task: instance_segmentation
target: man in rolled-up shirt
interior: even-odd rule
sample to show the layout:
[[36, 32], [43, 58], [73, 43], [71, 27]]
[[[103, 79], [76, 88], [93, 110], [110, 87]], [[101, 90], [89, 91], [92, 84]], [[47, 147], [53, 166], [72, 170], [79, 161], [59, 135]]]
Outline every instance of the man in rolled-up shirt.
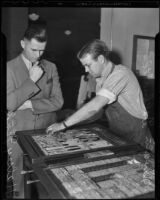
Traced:
[[[41, 58], [46, 48], [47, 40], [46, 24], [39, 20], [35, 22], [30, 24], [25, 32], [23, 39], [20, 41], [22, 49], [23, 49], [22, 53], [12, 60], [7, 63], [7, 112], [14, 112], [15, 114], [13, 122], [15, 131], [37, 129], [45, 128], [53, 123], [57, 121], [56, 111], [62, 108], [64, 102], [63, 98], [57, 70], [56, 65], [53, 63]], [[7, 136], [11, 138], [8, 143], [8, 149], [12, 149], [11, 157], [13, 165], [16, 170], [13, 172], [14, 190], [17, 194], [16, 198], [24, 198], [23, 189], [23, 176], [19, 174], [22, 169], [22, 152], [17, 142], [13, 142], [12, 136]]]
[[50, 134], [53, 134], [58, 131], [63, 130], [69, 127], [79, 123], [91, 117], [97, 113], [103, 108], [109, 125], [109, 129], [115, 134], [126, 139], [137, 143], [153, 152], [154, 152], [154, 140], [148, 127], [147, 122], [148, 114], [144, 103], [143, 96], [140, 86], [136, 77], [132, 71], [129, 68], [122, 65], [114, 65], [109, 59], [109, 51], [105, 43], [106, 42], [96, 39], [84, 45], [78, 54], [78, 58], [82, 64], [85, 68], [86, 72], [89, 72], [96, 80], [96, 96], [78, 110], [72, 115], [63, 121], [59, 123], [55, 123], [48, 127], [46, 131]]

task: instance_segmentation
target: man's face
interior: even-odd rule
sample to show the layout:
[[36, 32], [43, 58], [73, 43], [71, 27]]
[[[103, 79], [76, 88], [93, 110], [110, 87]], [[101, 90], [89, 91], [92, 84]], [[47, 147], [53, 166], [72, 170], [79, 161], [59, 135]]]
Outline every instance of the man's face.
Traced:
[[97, 60], [95, 60], [93, 59], [91, 54], [86, 54], [85, 56], [80, 59], [80, 61], [85, 68], [85, 71], [90, 73], [93, 77], [97, 78], [100, 77], [103, 70], [104, 65], [103, 67], [103, 65], [104, 57], [100, 55]]
[[46, 46], [46, 42], [40, 42], [33, 38], [33, 39], [30, 40], [30, 41], [26, 39], [25, 39], [21, 41], [21, 45], [23, 49], [23, 53], [24, 55], [29, 61], [34, 62], [38, 61], [44, 52]]

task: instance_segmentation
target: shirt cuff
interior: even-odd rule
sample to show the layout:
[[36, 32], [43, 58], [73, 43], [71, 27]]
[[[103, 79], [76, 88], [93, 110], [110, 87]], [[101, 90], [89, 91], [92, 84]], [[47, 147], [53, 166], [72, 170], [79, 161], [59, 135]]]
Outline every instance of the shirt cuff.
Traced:
[[116, 99], [116, 95], [108, 90], [103, 88], [99, 90], [96, 94], [97, 95], [103, 96], [109, 99], [108, 105], [109, 104], [115, 101]]

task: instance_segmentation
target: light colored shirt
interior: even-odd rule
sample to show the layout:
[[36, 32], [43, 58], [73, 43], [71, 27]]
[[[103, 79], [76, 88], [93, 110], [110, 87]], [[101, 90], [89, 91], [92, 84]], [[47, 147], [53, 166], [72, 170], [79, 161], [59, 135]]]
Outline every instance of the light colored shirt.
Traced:
[[105, 97], [109, 99], [109, 104], [110, 104], [117, 100], [125, 110], [129, 112], [132, 116], [142, 119], [147, 119], [148, 115], [144, 104], [142, 92], [139, 84], [137, 79], [132, 71], [128, 68], [122, 65], [115, 65], [113, 72], [111, 72], [113, 63], [109, 62], [103, 72], [101, 77], [96, 79], [97, 84], [96, 87], [96, 95], [100, 95]]

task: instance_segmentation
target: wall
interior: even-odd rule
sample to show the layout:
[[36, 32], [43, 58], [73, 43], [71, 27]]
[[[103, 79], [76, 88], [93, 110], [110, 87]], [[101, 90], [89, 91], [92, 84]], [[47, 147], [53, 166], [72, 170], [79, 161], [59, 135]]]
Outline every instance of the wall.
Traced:
[[[135, 34], [150, 36], [155, 36], [159, 29], [159, 8], [101, 8], [101, 29], [100, 38], [103, 40], [111, 47], [111, 29], [112, 31], [112, 41], [113, 49], [116, 49], [122, 57], [122, 63], [130, 67], [131, 67], [132, 58], [133, 36]], [[2, 32], [7, 36], [7, 43], [8, 59], [12, 58], [20, 52], [21, 48], [19, 42], [26, 26], [27, 26], [28, 8], [26, 7], [2, 7], [2, 24], [1, 22]], [[112, 19], [112, 25], [111, 22], [111, 17]]]
[[18, 55], [21, 51], [20, 41], [23, 35], [28, 22], [28, 8], [26, 7], [2, 7], [2, 16], [1, 31], [3, 32], [7, 39], [7, 60], [9, 60], [13, 58]]
[[[102, 8], [101, 11], [101, 31], [100, 38], [106, 42], [108, 44], [109, 48], [111, 48], [111, 44], [113, 50], [115, 50], [119, 53], [122, 58], [122, 64], [127, 65], [125, 66], [131, 67], [132, 65], [132, 57], [133, 39], [133, 35], [135, 34], [155, 37], [159, 30], [159, 8]], [[112, 32], [112, 44], [111, 43], [111, 30]]]

